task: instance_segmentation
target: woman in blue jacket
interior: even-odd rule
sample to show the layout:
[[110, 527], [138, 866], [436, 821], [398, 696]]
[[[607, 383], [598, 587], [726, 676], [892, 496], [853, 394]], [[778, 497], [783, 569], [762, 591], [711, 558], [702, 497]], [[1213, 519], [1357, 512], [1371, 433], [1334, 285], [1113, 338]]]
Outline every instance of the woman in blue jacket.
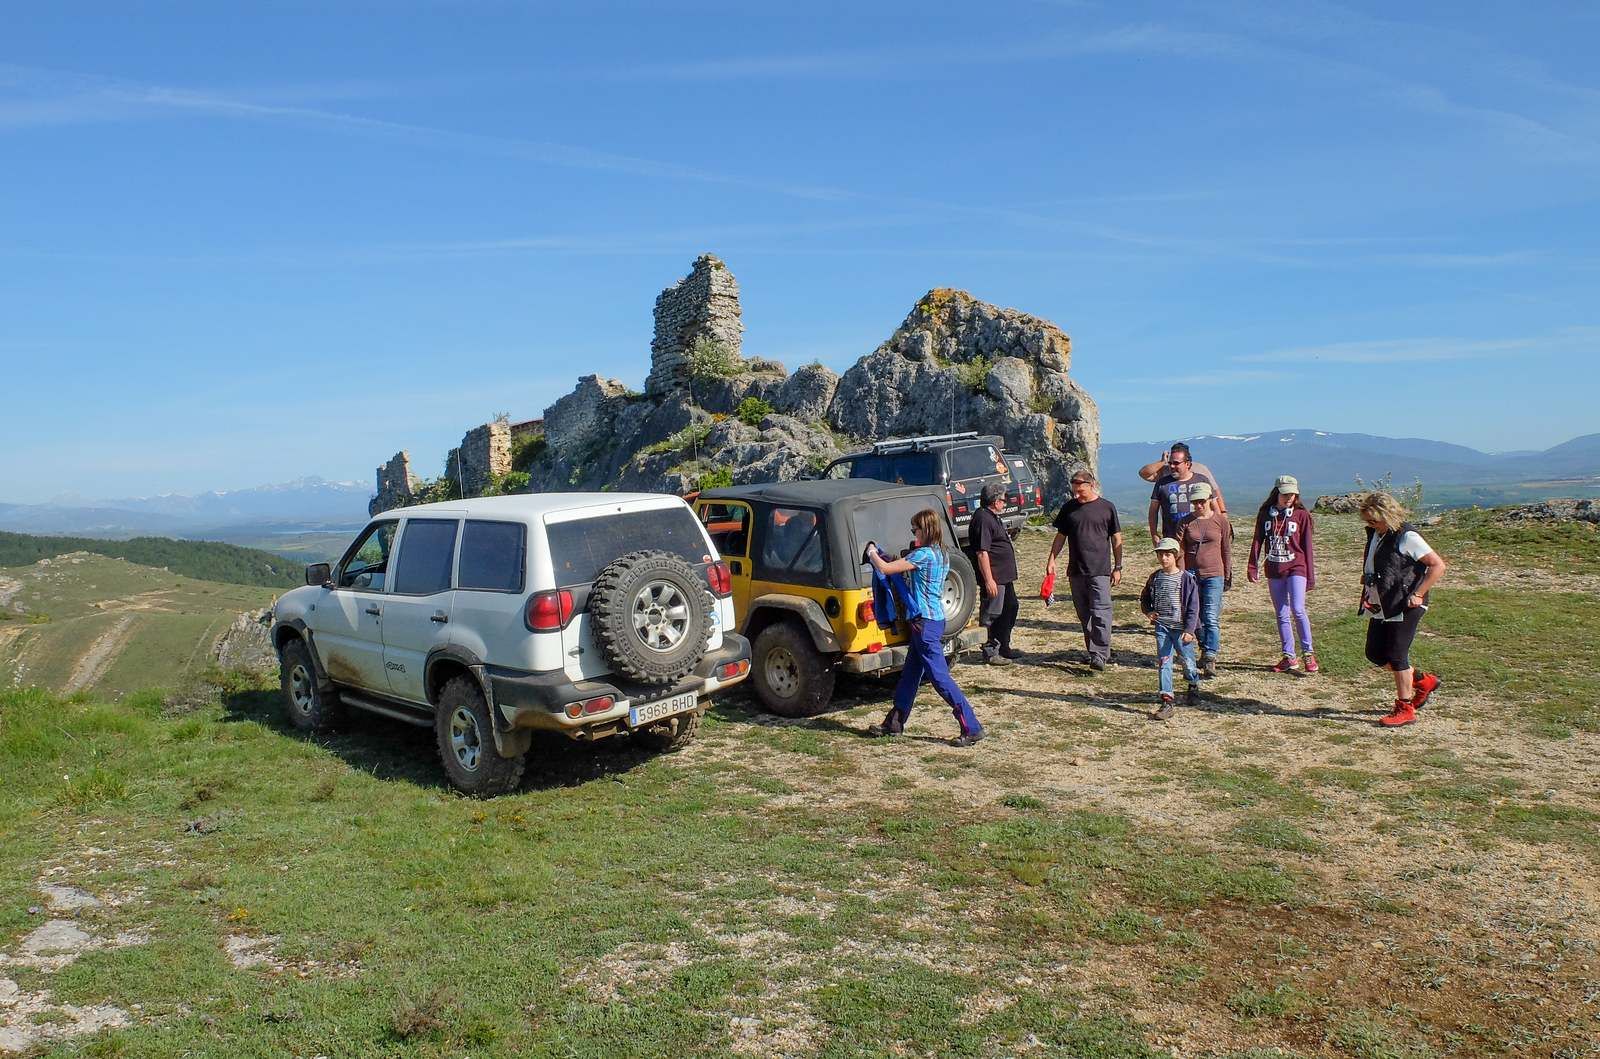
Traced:
[[916, 545], [904, 559], [888, 559], [874, 546], [869, 546], [866, 556], [881, 575], [909, 574], [911, 603], [914, 613], [910, 616], [908, 642], [909, 653], [894, 695], [894, 704], [882, 723], [869, 726], [869, 732], [876, 736], [901, 735], [922, 681], [926, 677], [951, 708], [961, 731], [953, 745], [965, 747], [977, 743], [985, 733], [970, 704], [951, 676], [943, 653], [942, 638], [945, 629], [942, 594], [949, 563], [943, 548], [943, 520], [938, 512], [925, 508], [911, 518]]

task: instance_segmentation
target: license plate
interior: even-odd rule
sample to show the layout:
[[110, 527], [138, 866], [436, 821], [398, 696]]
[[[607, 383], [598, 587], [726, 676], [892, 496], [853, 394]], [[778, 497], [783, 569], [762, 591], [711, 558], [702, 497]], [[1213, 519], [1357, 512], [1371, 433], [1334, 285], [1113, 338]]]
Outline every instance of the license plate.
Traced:
[[650, 724], [671, 716], [695, 709], [697, 702], [697, 691], [688, 691], [667, 698], [638, 704], [629, 709], [629, 727], [638, 727]]

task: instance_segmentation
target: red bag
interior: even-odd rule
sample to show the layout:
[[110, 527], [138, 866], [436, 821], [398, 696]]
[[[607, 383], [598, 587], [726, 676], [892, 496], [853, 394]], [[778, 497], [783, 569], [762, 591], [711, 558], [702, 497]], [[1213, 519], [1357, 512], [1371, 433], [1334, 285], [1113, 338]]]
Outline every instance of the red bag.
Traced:
[[1052, 571], [1045, 575], [1040, 590], [1040, 598], [1046, 601], [1047, 604], [1053, 602], [1056, 577], [1055, 573]]

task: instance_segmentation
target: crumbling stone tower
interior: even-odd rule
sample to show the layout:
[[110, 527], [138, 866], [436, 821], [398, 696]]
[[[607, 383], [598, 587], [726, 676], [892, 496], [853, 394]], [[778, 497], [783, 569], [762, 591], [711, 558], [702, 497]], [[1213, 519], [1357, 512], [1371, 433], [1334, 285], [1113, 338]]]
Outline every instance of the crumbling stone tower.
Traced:
[[688, 382], [688, 354], [695, 341], [703, 336], [719, 343], [735, 356], [740, 354], [743, 328], [737, 281], [723, 261], [711, 254], [703, 254], [695, 260], [689, 275], [657, 295], [654, 310], [655, 331], [651, 347], [652, 367], [646, 382], [646, 391], [652, 395], [666, 394], [686, 387]]
[[374, 516], [381, 512], [410, 504], [420, 486], [420, 480], [411, 471], [408, 451], [401, 451], [376, 470], [376, 495], [369, 503], [369, 515]]
[[457, 483], [465, 497], [479, 496], [490, 484], [491, 478], [504, 475], [511, 470], [511, 427], [507, 419], [498, 419], [472, 429], [465, 434], [459, 447], [451, 450], [447, 458], [447, 472], [451, 480]]

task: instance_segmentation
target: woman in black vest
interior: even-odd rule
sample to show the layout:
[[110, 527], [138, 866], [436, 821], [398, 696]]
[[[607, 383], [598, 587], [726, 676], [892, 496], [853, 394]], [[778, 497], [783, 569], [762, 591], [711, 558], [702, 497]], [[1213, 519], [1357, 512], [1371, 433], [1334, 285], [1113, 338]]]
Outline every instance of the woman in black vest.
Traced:
[[1366, 641], [1366, 657], [1372, 664], [1392, 671], [1397, 695], [1392, 711], [1378, 722], [1388, 728], [1411, 724], [1429, 696], [1441, 684], [1437, 674], [1414, 672], [1408, 653], [1422, 617], [1428, 607], [1428, 593], [1444, 575], [1446, 563], [1405, 519], [1407, 512], [1392, 495], [1376, 491], [1363, 499], [1359, 512], [1367, 527], [1361, 608], [1370, 618]]

